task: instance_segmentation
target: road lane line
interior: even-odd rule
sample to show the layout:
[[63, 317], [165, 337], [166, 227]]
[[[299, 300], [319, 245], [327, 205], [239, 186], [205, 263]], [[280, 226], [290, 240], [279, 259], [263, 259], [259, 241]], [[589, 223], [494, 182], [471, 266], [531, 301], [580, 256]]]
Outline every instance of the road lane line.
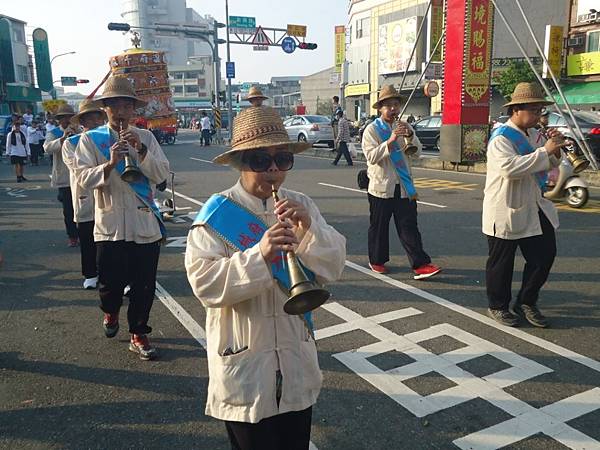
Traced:
[[346, 261], [346, 266], [370, 276], [379, 280], [437, 304], [465, 316], [544, 349], [549, 351], [599, 372], [600, 372], [600, 362], [548, 341], [515, 328], [503, 326], [484, 315], [425, 291], [394, 279], [388, 276], [372, 272], [371, 270], [350, 261]]
[[216, 164], [212, 161], [203, 159], [192, 157], [189, 158], [196, 161], [198, 161], [203, 162], [211, 164]]
[[[342, 186], [319, 182], [318, 184], [321, 185], [335, 188], [345, 190], [357, 192], [364, 194], [368, 193], [365, 191], [353, 188], [350, 188]], [[447, 206], [432, 203], [420, 201], [418, 199], [417, 203], [427, 206], [430, 206], [440, 208], [447, 208]]]
[[166, 192], [173, 193], [175, 193], [173, 194], [184, 199], [200, 206], [201, 206], [205, 203], [196, 200], [183, 194], [177, 192], [173, 192], [173, 191], [167, 188], [166, 191]]

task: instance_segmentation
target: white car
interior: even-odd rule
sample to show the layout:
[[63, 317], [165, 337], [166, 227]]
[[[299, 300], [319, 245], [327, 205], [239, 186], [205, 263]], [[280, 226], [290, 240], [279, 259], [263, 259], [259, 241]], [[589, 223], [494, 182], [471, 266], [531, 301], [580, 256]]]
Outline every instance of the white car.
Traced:
[[319, 115], [295, 115], [285, 120], [284, 125], [291, 140], [301, 142], [308, 142], [312, 144], [326, 144], [333, 149], [334, 145], [334, 136], [330, 117]]

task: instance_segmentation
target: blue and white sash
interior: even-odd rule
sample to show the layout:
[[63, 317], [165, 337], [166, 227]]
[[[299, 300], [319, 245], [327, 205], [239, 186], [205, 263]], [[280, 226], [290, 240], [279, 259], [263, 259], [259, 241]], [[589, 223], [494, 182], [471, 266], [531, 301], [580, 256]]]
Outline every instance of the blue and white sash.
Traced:
[[[404, 158], [404, 154], [397, 142], [395, 140], [392, 146], [393, 151], [390, 152], [390, 158], [403, 186], [410, 200], [417, 200], [418, 195], [415, 187], [407, 164]], [[380, 118], [377, 118], [373, 123], [378, 134], [383, 143], [390, 138], [392, 132], [391, 126]]]
[[80, 140], [82, 133], [80, 133], [69, 137], [68, 140], [75, 148], [77, 146]]
[[48, 132], [51, 133], [55, 137], [54, 141], [55, 140], [60, 138], [64, 135], [64, 131], [59, 128], [61, 127], [56, 127], [50, 131]]
[[[153, 212], [159, 223], [160, 230], [164, 239], [166, 236], [166, 228], [163, 222], [162, 217], [158, 208], [154, 202], [154, 198], [150, 183], [147, 177], [142, 174], [141, 178], [137, 181], [127, 183], [131, 187], [138, 198]], [[105, 125], [86, 132], [98, 149], [108, 161], [110, 159], [110, 147], [116, 142], [112, 136], [108, 126]], [[117, 172], [122, 176], [125, 166], [125, 160], [120, 160], [116, 167]]]
[[[269, 227], [258, 217], [247, 209], [228, 198], [218, 194], [214, 194], [205, 203], [195, 219], [192, 226], [202, 225], [206, 226], [221, 239], [236, 250], [243, 251], [257, 244]], [[281, 251], [280, 256], [271, 263], [272, 274], [282, 288], [289, 292], [291, 284], [285, 257]], [[304, 314], [304, 319], [311, 333], [313, 332], [312, 313], [308, 312]], [[310, 281], [315, 281], [315, 274], [302, 265], [302, 267]]]
[[[489, 140], [491, 142], [496, 136], [504, 136], [516, 146], [518, 153], [522, 156], [529, 154], [535, 151], [533, 147], [522, 133], [512, 127], [507, 125], [503, 125], [493, 130]], [[534, 174], [542, 191], [545, 192], [548, 175], [548, 171], [542, 171]]]

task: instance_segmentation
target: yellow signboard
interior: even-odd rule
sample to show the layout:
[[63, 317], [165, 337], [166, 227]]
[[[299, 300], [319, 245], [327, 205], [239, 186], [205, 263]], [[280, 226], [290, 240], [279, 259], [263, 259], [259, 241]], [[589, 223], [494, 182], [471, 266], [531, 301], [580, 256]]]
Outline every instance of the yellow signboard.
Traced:
[[[553, 74], [559, 79], [560, 76], [562, 65], [563, 35], [563, 26], [546, 25], [544, 53], [548, 60], [549, 66]], [[546, 64], [544, 63], [542, 75], [545, 78], [550, 78], [550, 73]]]
[[287, 27], [287, 33], [289, 36], [306, 37], [306, 35], [307, 27], [302, 25], [296, 25], [288, 24]]
[[590, 52], [586, 53], [583, 53], [567, 56], [567, 76], [599, 74], [600, 72], [600, 52]]
[[366, 83], [364, 84], [349, 85], [345, 87], [344, 95], [347, 97], [352, 96], [366, 95], [370, 93], [370, 83]]
[[341, 72], [342, 66], [345, 60], [345, 45], [346, 41], [345, 32], [345, 25], [335, 26], [335, 51], [334, 60], [335, 72]]

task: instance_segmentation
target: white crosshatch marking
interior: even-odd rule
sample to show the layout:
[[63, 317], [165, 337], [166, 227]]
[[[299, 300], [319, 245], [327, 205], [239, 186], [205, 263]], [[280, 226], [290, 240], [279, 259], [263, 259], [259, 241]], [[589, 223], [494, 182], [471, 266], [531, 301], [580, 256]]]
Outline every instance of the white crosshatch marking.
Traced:
[[[600, 388], [595, 388], [538, 409], [504, 391], [503, 389], [552, 371], [552, 369], [449, 324], [434, 325], [426, 329], [404, 335], [399, 335], [383, 327], [381, 323], [422, 314], [416, 308], [407, 308], [369, 317], [365, 317], [337, 303], [330, 303], [322, 307], [346, 322], [315, 331], [316, 339], [323, 339], [355, 330], [363, 330], [379, 341], [356, 349], [332, 355], [338, 360], [417, 417], [422, 417], [477, 398], [483, 399], [513, 416], [512, 419], [455, 440], [454, 444], [463, 449], [497, 449], [517, 442], [537, 433], [544, 433], [566, 446], [575, 449], [600, 449], [599, 442], [567, 425], [566, 422], [600, 408]], [[431, 372], [435, 372], [453, 382], [455, 386], [424, 396], [409, 388], [404, 382]], [[490, 354], [510, 367], [483, 377], [478, 377], [460, 368], [458, 364]], [[385, 371], [371, 363], [368, 358], [394, 350], [409, 356], [414, 362]], [[418, 344], [444, 335], [465, 344], [461, 348], [440, 354], [433, 353]]]

